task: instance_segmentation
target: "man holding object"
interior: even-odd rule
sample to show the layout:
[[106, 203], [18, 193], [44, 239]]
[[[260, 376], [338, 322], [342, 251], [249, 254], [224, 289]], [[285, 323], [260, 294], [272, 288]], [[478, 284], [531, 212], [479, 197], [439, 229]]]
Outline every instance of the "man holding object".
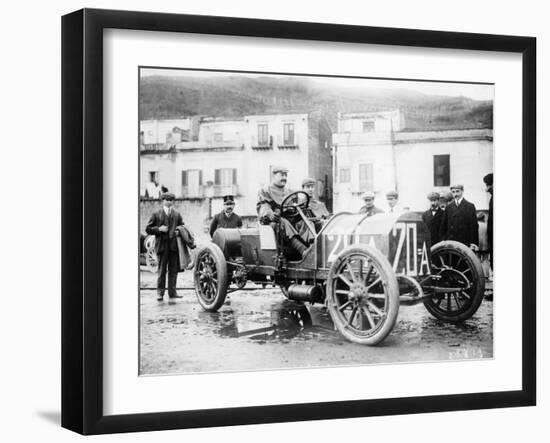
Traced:
[[168, 292], [169, 298], [183, 298], [176, 291], [177, 274], [179, 269], [179, 264], [177, 238], [177, 227], [184, 224], [181, 214], [172, 207], [175, 199], [174, 194], [168, 192], [161, 195], [163, 205], [162, 209], [153, 213], [146, 227], [146, 232], [151, 235], [155, 235], [155, 252], [157, 253], [158, 261], [157, 298], [159, 301], [163, 301], [166, 284], [166, 275], [168, 272]]

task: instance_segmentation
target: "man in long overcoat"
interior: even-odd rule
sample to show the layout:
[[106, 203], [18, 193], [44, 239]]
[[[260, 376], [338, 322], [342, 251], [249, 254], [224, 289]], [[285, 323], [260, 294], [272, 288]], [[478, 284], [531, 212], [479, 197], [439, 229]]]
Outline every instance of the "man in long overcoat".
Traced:
[[454, 199], [448, 203], [444, 212], [441, 228], [441, 238], [444, 240], [454, 240], [462, 243], [469, 247], [474, 251], [478, 249], [479, 241], [479, 235], [476, 208], [472, 203], [467, 201], [463, 196], [464, 188], [462, 184], [457, 184], [450, 187]]
[[176, 291], [177, 274], [179, 269], [179, 264], [177, 238], [177, 227], [184, 224], [181, 214], [172, 207], [175, 199], [174, 194], [168, 192], [161, 195], [163, 206], [160, 210], [153, 213], [146, 227], [146, 232], [151, 235], [155, 235], [155, 252], [157, 253], [158, 261], [157, 298], [159, 301], [163, 300], [166, 284], [166, 276], [168, 273], [168, 292], [169, 298], [183, 298]]
[[422, 214], [422, 218], [424, 222], [427, 226], [430, 232], [431, 236], [431, 244], [433, 245], [441, 241], [441, 225], [443, 218], [444, 211], [440, 208], [439, 204], [440, 198], [440, 194], [436, 192], [430, 192], [427, 197], [430, 202], [430, 208]]

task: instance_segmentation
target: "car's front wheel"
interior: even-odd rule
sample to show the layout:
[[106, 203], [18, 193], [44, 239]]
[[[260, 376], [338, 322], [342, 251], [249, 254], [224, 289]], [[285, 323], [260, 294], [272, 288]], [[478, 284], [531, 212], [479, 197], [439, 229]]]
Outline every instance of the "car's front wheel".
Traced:
[[211, 243], [204, 246], [197, 252], [195, 264], [194, 275], [195, 290], [199, 303], [206, 311], [213, 312], [217, 311], [223, 304], [226, 297], [229, 281], [226, 261], [222, 251], [216, 244]]
[[375, 345], [381, 342], [392, 330], [397, 318], [399, 307], [399, 289], [397, 279], [390, 264], [384, 255], [377, 250], [366, 245], [349, 246], [340, 253], [330, 268], [327, 283], [327, 306], [331, 317], [336, 327], [343, 336], [353, 342], [368, 345]]

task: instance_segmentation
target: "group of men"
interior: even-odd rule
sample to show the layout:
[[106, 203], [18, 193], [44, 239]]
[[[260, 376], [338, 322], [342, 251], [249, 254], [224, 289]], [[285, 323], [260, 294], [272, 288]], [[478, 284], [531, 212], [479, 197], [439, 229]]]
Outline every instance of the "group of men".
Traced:
[[[309, 205], [304, 211], [305, 221], [298, 212], [292, 216], [281, 217], [282, 202], [293, 192], [286, 187], [289, 172], [284, 166], [272, 167], [271, 183], [259, 190], [256, 206], [259, 224], [271, 225], [281, 241], [286, 257], [299, 259], [313, 241], [323, 224], [330, 215], [324, 203], [317, 199], [315, 193], [317, 181], [311, 178], [303, 179], [301, 191], [309, 196]], [[475, 206], [464, 198], [464, 187], [461, 183], [450, 187], [450, 193], [445, 195], [433, 192], [427, 195], [431, 207], [421, 215], [431, 233], [432, 244], [445, 240], [454, 240], [460, 242], [477, 252], [479, 243], [477, 214]], [[180, 298], [175, 290], [178, 267], [178, 258], [176, 238], [178, 225], [184, 225], [181, 215], [172, 208], [174, 195], [170, 193], [162, 194], [163, 208], [153, 214], [146, 228], [147, 233], [156, 236], [155, 248], [158, 255], [159, 267], [157, 284], [158, 292], [158, 299], [162, 301], [166, 279], [168, 273], [168, 293], [171, 298]], [[210, 227], [210, 234], [212, 238], [217, 228], [242, 228], [242, 218], [234, 212], [235, 204], [233, 196], [228, 195], [223, 198], [224, 209], [213, 217]], [[489, 204], [488, 235], [492, 269], [492, 227], [493, 219], [492, 210], [493, 174], [488, 174], [483, 179], [491, 196]], [[358, 212], [369, 216], [385, 212], [374, 205], [375, 193], [367, 192], [362, 195], [364, 204]], [[395, 191], [391, 191], [386, 194], [388, 206], [387, 212], [401, 213], [407, 210], [399, 204], [399, 194]]]

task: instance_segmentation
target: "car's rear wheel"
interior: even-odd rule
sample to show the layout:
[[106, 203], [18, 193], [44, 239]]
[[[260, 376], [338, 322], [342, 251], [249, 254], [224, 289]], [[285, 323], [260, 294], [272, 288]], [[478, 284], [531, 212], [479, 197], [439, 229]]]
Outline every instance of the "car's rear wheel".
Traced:
[[210, 243], [201, 248], [198, 252], [196, 258], [194, 273], [195, 290], [199, 303], [206, 311], [213, 312], [217, 311], [223, 304], [226, 297], [229, 281], [226, 260], [220, 248], [215, 243]]
[[429, 289], [431, 295], [423, 301], [426, 308], [434, 317], [447, 322], [462, 322], [472, 317], [480, 306], [483, 299], [485, 287], [485, 279], [481, 263], [472, 250], [461, 243], [454, 241], [442, 241], [432, 247], [431, 252], [432, 284]]
[[393, 328], [397, 318], [399, 307], [399, 289], [397, 279], [390, 264], [384, 255], [377, 250], [366, 245], [350, 246], [340, 253], [330, 268], [327, 284], [327, 306], [332, 319], [336, 327], [343, 336], [353, 342], [368, 345], [376, 345], [386, 338]]

